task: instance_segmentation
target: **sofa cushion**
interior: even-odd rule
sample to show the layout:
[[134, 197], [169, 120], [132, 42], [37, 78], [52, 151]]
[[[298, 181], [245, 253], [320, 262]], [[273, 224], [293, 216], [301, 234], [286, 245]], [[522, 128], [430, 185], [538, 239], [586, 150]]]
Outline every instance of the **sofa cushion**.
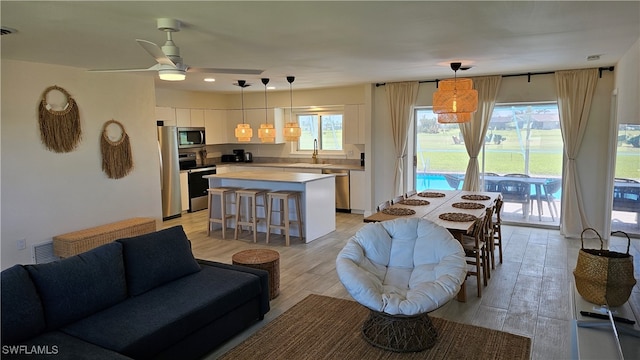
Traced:
[[16, 265], [1, 272], [1, 324], [2, 344], [13, 344], [37, 335], [46, 329], [45, 319], [41, 301], [39, 296], [27, 270], [22, 265]]
[[53, 330], [113, 305], [127, 298], [127, 292], [121, 244], [115, 242], [100, 246], [89, 251], [66, 259], [49, 263], [26, 266], [41, 297], [48, 329]]
[[116, 240], [122, 244], [125, 264], [128, 289], [131, 296], [137, 296], [158, 286], [200, 270], [200, 267], [193, 256], [190, 245], [182, 226], [176, 226], [170, 228], [147, 234], [129, 238]]
[[37, 359], [74, 360], [80, 359], [103, 360], [125, 360], [130, 358], [113, 351], [97, 346], [66, 334], [59, 331], [55, 331], [42, 334], [12, 347], [3, 347], [2, 360], [14, 359], [18, 360]]
[[254, 319], [259, 318], [258, 303], [254, 300], [263, 292], [269, 293], [267, 289], [262, 289], [258, 276], [244, 272], [203, 265], [201, 271], [158, 287], [139, 296], [130, 298], [123, 302], [62, 329], [66, 333], [134, 358], [150, 358], [209, 324], [235, 308], [252, 299], [256, 304]]

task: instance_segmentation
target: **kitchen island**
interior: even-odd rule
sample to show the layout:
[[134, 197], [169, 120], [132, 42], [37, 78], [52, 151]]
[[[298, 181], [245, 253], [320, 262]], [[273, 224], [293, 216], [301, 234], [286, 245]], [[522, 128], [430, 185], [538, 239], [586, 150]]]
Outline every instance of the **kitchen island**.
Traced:
[[[207, 175], [203, 177], [208, 179], [210, 188], [223, 186], [230, 187], [266, 189], [270, 191], [288, 190], [301, 192], [301, 208], [303, 223], [303, 236], [305, 242], [309, 242], [336, 230], [335, 211], [335, 175], [329, 174], [320, 174], [273, 171], [241, 171], [228, 173]], [[266, 221], [260, 221], [258, 231], [266, 232]], [[291, 236], [299, 236], [299, 229], [291, 227]], [[290, 204], [290, 217], [295, 218], [295, 208]], [[265, 213], [259, 212], [258, 217], [267, 218]], [[213, 205], [214, 211], [219, 208], [219, 202]], [[233, 220], [231, 222], [233, 227]]]

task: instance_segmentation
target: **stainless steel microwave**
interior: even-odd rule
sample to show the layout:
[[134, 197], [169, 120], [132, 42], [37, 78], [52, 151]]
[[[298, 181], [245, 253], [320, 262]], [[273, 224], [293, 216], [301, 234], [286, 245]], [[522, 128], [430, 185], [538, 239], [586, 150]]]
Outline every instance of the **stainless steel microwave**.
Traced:
[[201, 127], [180, 127], [177, 129], [178, 145], [179, 148], [189, 148], [202, 147], [206, 145], [205, 128]]

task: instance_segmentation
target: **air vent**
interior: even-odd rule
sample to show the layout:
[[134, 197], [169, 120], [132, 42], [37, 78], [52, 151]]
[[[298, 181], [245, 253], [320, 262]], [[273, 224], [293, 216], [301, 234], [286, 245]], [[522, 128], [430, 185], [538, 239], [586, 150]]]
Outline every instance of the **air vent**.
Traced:
[[7, 35], [15, 33], [17, 31], [14, 29], [10, 28], [2, 26], [1, 28], [0, 26], [0, 35]]
[[49, 241], [43, 243], [37, 244], [33, 246], [33, 257], [36, 264], [46, 263], [61, 259], [54, 255], [53, 246], [53, 241]]

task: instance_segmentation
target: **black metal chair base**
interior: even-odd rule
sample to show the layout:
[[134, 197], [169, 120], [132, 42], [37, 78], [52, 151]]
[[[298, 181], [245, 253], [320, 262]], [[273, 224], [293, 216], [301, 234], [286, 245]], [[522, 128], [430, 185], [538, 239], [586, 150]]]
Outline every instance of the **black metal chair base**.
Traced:
[[426, 313], [412, 316], [398, 315], [392, 315], [372, 310], [363, 325], [362, 332], [363, 336], [367, 342], [374, 346], [387, 350], [398, 352], [419, 352], [430, 348], [434, 346], [437, 340], [437, 332], [430, 319]]

